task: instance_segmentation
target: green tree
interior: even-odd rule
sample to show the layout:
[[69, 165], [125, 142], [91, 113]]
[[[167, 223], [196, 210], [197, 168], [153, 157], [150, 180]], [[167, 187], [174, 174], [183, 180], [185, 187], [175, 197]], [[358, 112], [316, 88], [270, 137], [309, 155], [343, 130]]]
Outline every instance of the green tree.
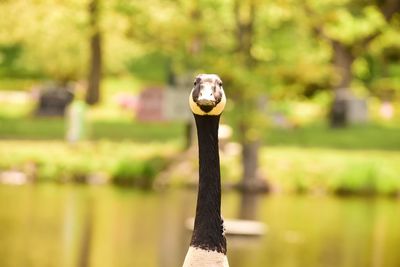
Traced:
[[333, 70], [335, 75], [333, 80], [334, 98], [331, 110], [331, 124], [334, 126], [345, 126], [347, 123], [347, 109], [343, 102], [351, 98], [351, 86], [355, 79], [354, 75], [355, 63], [359, 63], [368, 56], [373, 41], [377, 39], [388, 31], [398, 31], [399, 16], [400, 8], [400, 2], [396, 0], [365, 1], [357, 0], [349, 1], [336, 0], [320, 2], [309, 0], [302, 1], [305, 12], [308, 16], [311, 27], [316, 37], [324, 40], [331, 48], [332, 54], [331, 59]]
[[213, 44], [214, 50], [209, 51], [209, 65], [214, 67], [217, 72], [222, 74], [227, 88], [227, 92], [233, 102], [233, 115], [242, 149], [243, 178], [239, 186], [244, 190], [252, 190], [269, 189], [264, 176], [260, 177], [259, 166], [259, 151], [263, 134], [269, 128], [269, 118], [266, 113], [268, 102], [290, 97], [298, 97], [306, 94], [309, 88], [324, 87], [329, 79], [329, 70], [323, 66], [328, 59], [327, 53], [322, 49], [315, 50], [312, 40], [305, 29], [305, 25], [298, 25], [298, 20], [301, 15], [297, 13], [296, 7], [292, 6], [290, 1], [285, 1], [266, 3], [255, 0], [246, 1], [231, 1], [225, 8], [231, 14], [221, 14], [222, 18], [217, 20], [227, 23], [220, 28], [219, 37], [223, 42]]
[[[267, 117], [264, 112], [266, 95], [272, 99], [303, 94], [306, 85], [312, 88], [325, 82], [329, 74], [327, 68], [321, 67], [328, 59], [326, 53], [314, 51], [310, 36], [305, 34], [304, 26], [297, 27], [296, 8], [291, 7], [288, 2], [273, 4], [254, 0], [217, 2], [204, 1], [185, 1], [171, 2], [162, 7], [165, 11], [162, 21], [153, 10], [137, 12], [134, 17], [136, 21], [147, 21], [140, 28], [136, 26], [135, 39], [149, 48], [157, 49], [170, 59], [176, 73], [184, 73], [194, 70], [198, 72], [215, 72], [222, 76], [230, 101], [228, 108], [233, 106], [232, 116], [243, 148], [242, 160], [243, 166], [243, 179], [240, 185], [244, 190], [267, 188], [260, 176], [258, 158], [262, 135], [268, 125]], [[153, 5], [155, 9], [160, 9], [161, 2]], [[312, 70], [304, 73], [303, 69]]]
[[85, 73], [86, 65], [85, 59], [88, 50], [85, 44], [85, 24], [86, 16], [84, 10], [84, 6], [78, 1], [65, 1], [61, 4], [57, 2], [48, 0], [34, 1], [36, 2], [16, 0], [17, 1], [2, 1], [0, 4], [0, 26], [2, 30], [0, 34], [0, 43], [6, 45], [17, 46], [22, 49], [16, 61], [17, 68], [23, 72], [28, 74], [30, 73], [44, 77], [48, 77], [60, 81], [67, 81], [79, 78]]
[[237, 58], [237, 63], [241, 66], [232, 77], [232, 83], [242, 86], [236, 90], [236, 106], [239, 107], [238, 114], [238, 129], [240, 132], [240, 140], [242, 147], [242, 157], [243, 175], [240, 187], [246, 191], [268, 189], [260, 176], [259, 171], [259, 151], [261, 144], [261, 136], [263, 120], [260, 116], [262, 105], [259, 100], [260, 96], [259, 91], [263, 87], [262, 82], [258, 77], [253, 77], [260, 62], [253, 56], [252, 51], [254, 47], [255, 36], [256, 13], [258, 8], [257, 1], [252, 0], [244, 1], [235, 0], [233, 6], [235, 25], [235, 55]]

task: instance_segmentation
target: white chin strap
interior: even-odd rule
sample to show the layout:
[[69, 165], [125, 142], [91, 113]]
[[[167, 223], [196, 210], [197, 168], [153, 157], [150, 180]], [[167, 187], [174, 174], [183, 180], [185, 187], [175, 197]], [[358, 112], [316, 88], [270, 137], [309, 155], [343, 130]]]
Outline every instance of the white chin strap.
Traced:
[[201, 109], [193, 100], [193, 90], [191, 93], [189, 97], [189, 104], [191, 109], [194, 114], [201, 115], [220, 115], [224, 109], [226, 102], [226, 98], [222, 88], [221, 87], [222, 92], [222, 96], [221, 100], [210, 112], [206, 112]]

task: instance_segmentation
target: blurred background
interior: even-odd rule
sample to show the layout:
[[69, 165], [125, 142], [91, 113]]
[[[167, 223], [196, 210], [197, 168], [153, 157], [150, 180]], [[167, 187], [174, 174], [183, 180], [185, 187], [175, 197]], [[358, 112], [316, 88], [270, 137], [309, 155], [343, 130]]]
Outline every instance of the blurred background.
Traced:
[[217, 73], [222, 78], [228, 101], [220, 126], [220, 150], [223, 191], [222, 208], [224, 217], [256, 220], [264, 224], [266, 231], [261, 237], [228, 236], [228, 256], [232, 267], [349, 266], [400, 267], [400, 203], [400, 0], [288, 0], [270, 1], [248, 0], [156, 0], [140, 1], [118, 0], [12, 0], [0, 0], [0, 266], [67, 266], [92, 267], [123, 266], [166, 267], [181, 266], [189, 244], [191, 232], [184, 227], [186, 219], [194, 216], [198, 176], [197, 147], [192, 118], [187, 102], [194, 78], [199, 73]]

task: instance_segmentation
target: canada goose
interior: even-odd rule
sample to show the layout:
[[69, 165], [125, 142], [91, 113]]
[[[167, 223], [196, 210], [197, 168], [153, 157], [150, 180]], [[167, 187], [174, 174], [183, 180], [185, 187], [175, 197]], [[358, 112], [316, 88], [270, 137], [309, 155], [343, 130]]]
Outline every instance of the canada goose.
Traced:
[[183, 267], [229, 267], [226, 255], [226, 241], [224, 233], [223, 221], [221, 215], [221, 186], [218, 135], [219, 120], [226, 103], [226, 97], [222, 85], [221, 79], [216, 74], [201, 74], [196, 77], [189, 99], [189, 103], [195, 119], [198, 137], [199, 157], [199, 182], [196, 212], [193, 231], [190, 246], [184, 261]]

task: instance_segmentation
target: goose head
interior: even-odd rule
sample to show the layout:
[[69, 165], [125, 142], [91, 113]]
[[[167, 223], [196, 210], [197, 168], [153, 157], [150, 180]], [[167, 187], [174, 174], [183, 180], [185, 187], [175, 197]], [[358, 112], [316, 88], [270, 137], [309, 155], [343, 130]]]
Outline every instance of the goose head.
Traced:
[[190, 95], [189, 100], [190, 107], [193, 113], [199, 115], [205, 115], [216, 116], [220, 115], [223, 111], [226, 103], [226, 97], [222, 86], [222, 82], [219, 76], [215, 74], [200, 74], [195, 78], [194, 82], [194, 86], [192, 90]]

